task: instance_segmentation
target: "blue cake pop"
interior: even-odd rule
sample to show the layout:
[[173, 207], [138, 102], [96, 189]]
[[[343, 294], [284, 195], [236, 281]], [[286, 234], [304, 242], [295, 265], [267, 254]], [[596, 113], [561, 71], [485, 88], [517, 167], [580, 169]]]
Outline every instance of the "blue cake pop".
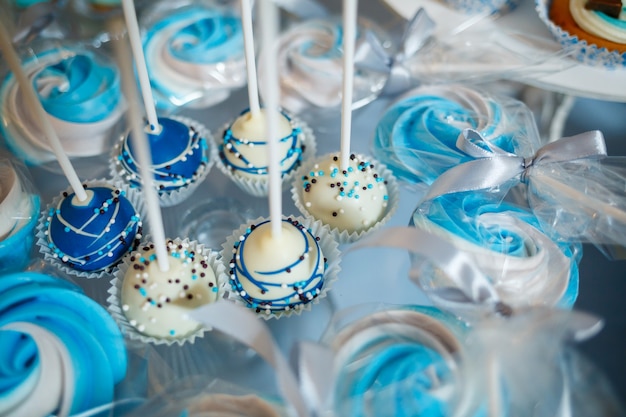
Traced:
[[60, 198], [54, 201], [42, 218], [39, 245], [46, 258], [59, 262], [70, 270], [89, 273], [106, 270], [117, 264], [125, 254], [137, 246], [142, 236], [142, 217], [137, 209], [129, 199], [126, 190], [104, 183], [85, 186], [88, 198], [85, 202], [79, 202], [74, 193], [64, 192]]

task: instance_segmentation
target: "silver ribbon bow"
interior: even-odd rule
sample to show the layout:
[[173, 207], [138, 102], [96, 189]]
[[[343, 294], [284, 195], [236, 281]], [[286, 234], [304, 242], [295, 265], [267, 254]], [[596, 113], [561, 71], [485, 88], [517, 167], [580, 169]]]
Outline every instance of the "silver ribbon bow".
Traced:
[[[447, 303], [483, 306], [490, 306], [498, 315], [510, 316], [513, 312], [511, 307], [502, 302], [493, 284], [477, 266], [469, 255], [451, 243], [432, 233], [413, 227], [393, 227], [376, 231], [353, 245], [348, 251], [368, 247], [386, 247], [404, 249], [415, 255], [422, 257], [444, 272], [457, 287], [447, 287], [430, 290], [430, 295]], [[419, 285], [421, 273], [419, 268], [412, 268], [409, 273], [412, 281]]]
[[465, 129], [459, 136], [457, 143], [458, 148], [472, 157], [479, 158], [451, 168], [438, 177], [422, 200], [424, 202], [446, 194], [467, 191], [481, 190], [496, 187], [516, 177], [521, 181], [527, 183], [532, 174], [533, 167], [562, 162], [569, 162], [582, 159], [602, 158], [607, 156], [606, 146], [602, 132], [598, 131], [587, 132], [570, 137], [565, 137], [541, 147], [532, 157], [523, 157], [504, 151], [488, 142], [476, 131], [472, 129]]
[[366, 40], [358, 46], [355, 52], [355, 65], [360, 68], [389, 73], [389, 77], [383, 91], [386, 94], [395, 94], [406, 90], [414, 84], [410, 71], [403, 64], [406, 59], [415, 55], [420, 49], [424, 47], [431, 38], [435, 29], [435, 23], [428, 15], [424, 9], [420, 8], [408, 23], [401, 39], [401, 46], [399, 52], [394, 56], [389, 55], [374, 32], [369, 31], [365, 34]]

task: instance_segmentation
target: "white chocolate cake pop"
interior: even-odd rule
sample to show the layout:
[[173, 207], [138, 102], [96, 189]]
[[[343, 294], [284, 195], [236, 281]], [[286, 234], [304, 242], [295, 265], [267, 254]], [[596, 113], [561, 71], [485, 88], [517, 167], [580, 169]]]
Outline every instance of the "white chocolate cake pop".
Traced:
[[341, 170], [339, 154], [332, 154], [314, 163], [310, 169], [305, 171], [301, 179], [301, 203], [307, 213], [311, 216], [334, 228], [351, 233], [364, 231], [372, 227], [385, 216], [389, 202], [389, 195], [386, 180], [378, 172], [373, 164], [360, 155], [354, 154], [350, 155], [348, 168]]
[[231, 285], [232, 289], [246, 302], [249, 307], [254, 308], [259, 312], [287, 311], [301, 308], [319, 295], [324, 284], [324, 274], [327, 261], [315, 236], [303, 225], [297, 221], [283, 218], [280, 236], [272, 236], [270, 220], [266, 220], [247, 228], [244, 233], [234, 245], [232, 258], [229, 265]]
[[168, 240], [167, 247], [169, 259], [169, 270], [164, 272], [159, 269], [153, 244], [147, 245], [131, 253], [127, 263], [127, 268], [123, 274], [123, 280], [121, 288], [121, 308], [129, 324], [140, 333], [157, 338], [182, 338], [197, 330], [201, 325], [189, 317], [188, 313], [199, 306], [216, 301], [218, 294], [218, 281], [206, 254], [192, 242], [177, 240]]

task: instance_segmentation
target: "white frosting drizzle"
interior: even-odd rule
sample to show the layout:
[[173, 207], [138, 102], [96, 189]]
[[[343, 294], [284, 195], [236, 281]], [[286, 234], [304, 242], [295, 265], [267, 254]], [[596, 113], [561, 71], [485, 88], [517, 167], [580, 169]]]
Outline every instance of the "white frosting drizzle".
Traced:
[[586, 9], [585, 6], [587, 0], [570, 0], [570, 11], [576, 23], [584, 30], [589, 33], [610, 41], [622, 44], [626, 44], [626, 12], [624, 12], [624, 3], [622, 0], [622, 9], [618, 20], [608, 16], [604, 18], [600, 16], [598, 12]]

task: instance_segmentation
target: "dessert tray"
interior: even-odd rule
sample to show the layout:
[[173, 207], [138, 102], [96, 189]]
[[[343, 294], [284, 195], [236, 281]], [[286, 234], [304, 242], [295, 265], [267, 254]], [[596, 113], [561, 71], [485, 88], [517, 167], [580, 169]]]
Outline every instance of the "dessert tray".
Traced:
[[[551, 63], [539, 65], [527, 74], [519, 73], [513, 75], [517, 80], [533, 86], [560, 93], [589, 98], [621, 102], [626, 101], [626, 70], [621, 69], [611, 70], [583, 65], [572, 60], [568, 65], [555, 73]], [[516, 9], [495, 19], [480, 19], [472, 25], [471, 30], [507, 32], [514, 32], [532, 34], [539, 40], [534, 47], [537, 53], [549, 53], [557, 44], [547, 28], [539, 18], [535, 10], [535, 3], [531, 0], [523, 0]], [[410, 2], [402, 0], [386, 0], [387, 4], [399, 14], [405, 18], [410, 19], [420, 7], [425, 9], [431, 18], [437, 23], [436, 30], [437, 36], [447, 35], [462, 22], [467, 20], [467, 15], [453, 10], [436, 0], [418, 0]]]

